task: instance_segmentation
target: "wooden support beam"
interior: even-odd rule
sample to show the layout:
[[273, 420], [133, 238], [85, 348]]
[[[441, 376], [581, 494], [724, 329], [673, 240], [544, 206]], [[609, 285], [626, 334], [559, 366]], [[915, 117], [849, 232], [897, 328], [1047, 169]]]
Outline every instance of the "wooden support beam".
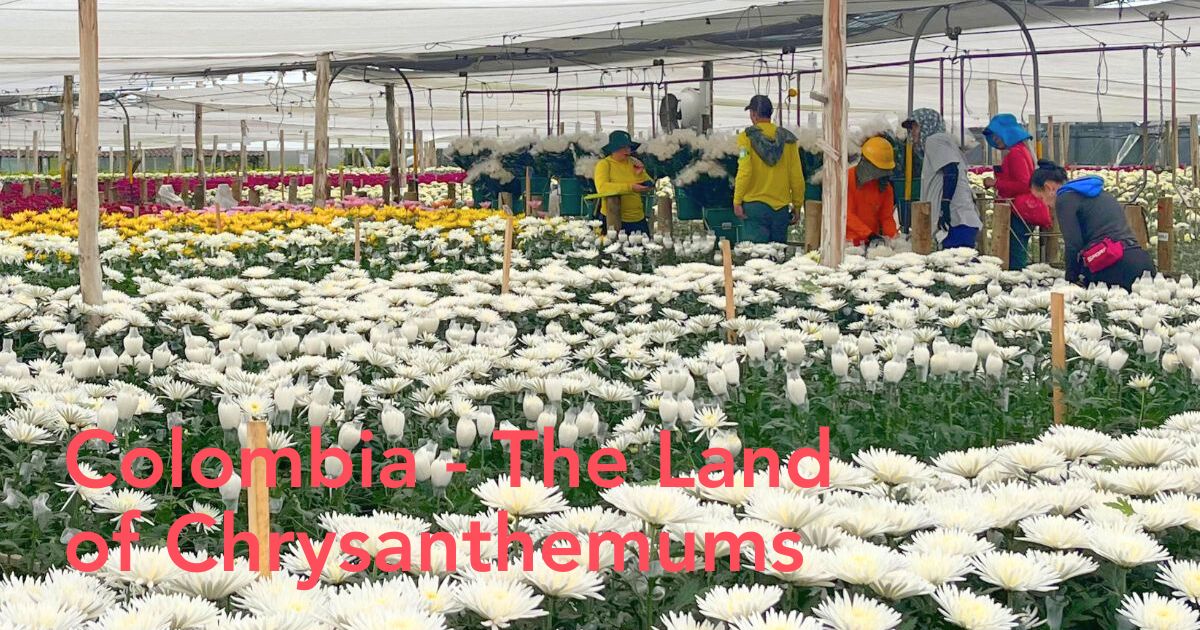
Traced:
[[635, 124], [634, 97], [633, 96], [625, 96], [627, 126], [626, 129], [632, 138], [634, 134]]
[[1047, 129], [1045, 155], [1051, 160], [1061, 164], [1061, 161], [1057, 154], [1057, 149], [1055, 139], [1055, 125], [1053, 116], [1047, 116], [1046, 131]]
[[388, 177], [389, 187], [385, 188], [385, 203], [394, 201], [393, 197], [389, 196], [399, 192], [401, 179], [400, 173], [402, 167], [400, 163], [401, 158], [399, 145], [402, 140], [401, 131], [398, 126], [403, 123], [397, 120], [396, 109], [395, 92], [394, 85], [389, 83], [385, 87], [385, 111], [388, 133], [388, 146], [389, 158]]
[[[987, 83], [988, 95], [988, 111], [989, 121], [999, 113], [998, 98], [998, 87], [999, 81], [996, 79], [988, 79]], [[996, 155], [990, 144], [987, 145], [987, 158], [988, 164], [997, 164]]]
[[62, 120], [60, 150], [60, 185], [64, 204], [69, 206], [75, 198], [74, 176], [77, 168], [77, 134], [74, 107], [74, 77], [69, 75], [64, 77], [64, 89], [62, 99]]
[[804, 208], [805, 250], [807, 252], [816, 251], [820, 249], [822, 237], [821, 228], [823, 220], [822, 217], [822, 202], [813, 200], [805, 201]]
[[80, 66], [80, 118], [79, 141], [86, 149], [79, 156], [78, 191], [78, 220], [79, 276], [81, 296], [86, 305], [99, 305], [103, 303], [103, 297], [98, 240], [99, 218], [98, 179], [97, 169], [98, 165], [99, 99], [98, 36], [97, 0], [78, 0], [78, 23]]
[[[734, 282], [731, 246], [728, 239], [722, 238], [720, 244], [723, 266], [723, 279], [725, 303], [725, 316], [728, 323], [736, 318], [736, 309], [734, 293]], [[735, 343], [737, 335], [733, 328], [729, 328], [726, 333], [728, 343]]]
[[203, 104], [195, 103], [194, 108], [194, 145], [195, 149], [194, 162], [196, 167], [198, 184], [192, 205], [197, 209], [204, 207], [206, 188], [205, 160], [203, 144]]
[[41, 174], [42, 170], [41, 165], [39, 145], [39, 130], [35, 129], [32, 132], [32, 140], [31, 157], [32, 165], [31, 172], [37, 174]]
[[328, 185], [329, 138], [328, 132], [329, 96], [331, 78], [330, 59], [330, 53], [323, 53], [317, 58], [316, 77], [316, 125], [315, 130], [313, 207], [323, 207], [327, 201]]
[[1168, 163], [1171, 168], [1173, 185], [1178, 183], [1179, 161], [1179, 129], [1177, 105], [1177, 65], [1176, 61], [1177, 47], [1170, 47], [1170, 54], [1170, 132], [1170, 143], [1169, 148], [1171, 153]]
[[824, 179], [822, 189], [821, 263], [829, 267], [835, 268], [841, 265], [846, 235], [848, 144], [848, 104], [845, 93], [845, 83], [847, 72], [846, 58], [847, 12], [846, 0], [825, 0], [823, 16], [823, 95], [825, 99], [823, 124], [826, 149], [823, 165]]

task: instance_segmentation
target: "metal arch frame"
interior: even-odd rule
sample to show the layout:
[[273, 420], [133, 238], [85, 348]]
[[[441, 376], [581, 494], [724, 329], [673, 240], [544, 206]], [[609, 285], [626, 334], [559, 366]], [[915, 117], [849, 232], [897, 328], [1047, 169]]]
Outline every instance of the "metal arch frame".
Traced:
[[[376, 64], [352, 64], [341, 65], [332, 71], [329, 82], [331, 86], [340, 74], [344, 71], [352, 67], [375, 68], [377, 69], [382, 68], [390, 70], [396, 73], [403, 81], [406, 87], [408, 93], [410, 104], [409, 112], [411, 125], [410, 130], [415, 131], [417, 128], [417, 123], [415, 101], [415, 95], [410, 81], [405, 70], [398, 65], [390, 64], [381, 66]], [[418, 168], [414, 159], [413, 170], [415, 176]], [[364, 75], [364, 82], [371, 83], [366, 80]]]
[[[1014, 21], [1020, 29], [1025, 39], [1032, 62], [1034, 107], [1035, 125], [1040, 125], [1040, 79], [1037, 47], [1025, 22], [1016, 11], [1002, 0], [985, 0], [1006, 12]], [[908, 67], [908, 114], [910, 118], [914, 110], [915, 88], [915, 66], [917, 49], [920, 41], [928, 25], [937, 14], [943, 10], [950, 11], [951, 5], [945, 5], [932, 8], [923, 19], [914, 35], [910, 51]], [[1036, 137], [1038, 133], [1037, 128], [1029, 131]], [[1039, 148], [1041, 143], [1037, 142], [1035, 146]]]

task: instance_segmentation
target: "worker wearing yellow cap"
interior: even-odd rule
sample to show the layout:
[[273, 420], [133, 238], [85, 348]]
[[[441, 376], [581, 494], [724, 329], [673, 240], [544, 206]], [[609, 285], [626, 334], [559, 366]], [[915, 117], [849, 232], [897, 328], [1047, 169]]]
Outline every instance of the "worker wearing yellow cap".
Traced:
[[872, 241], [895, 238], [898, 230], [894, 216], [895, 197], [889, 177], [895, 166], [894, 148], [886, 139], [876, 136], [867, 140], [862, 146], [862, 157], [858, 164], [849, 170], [848, 181], [846, 239], [853, 245], [865, 245]]
[[735, 181], [733, 202], [735, 215], [744, 221], [743, 234], [745, 240], [756, 243], [786, 243], [789, 225], [797, 221], [804, 202], [805, 185], [797, 140], [793, 134], [771, 122], [773, 105], [768, 97], [756, 94], [745, 109], [750, 112], [751, 125], [738, 135], [737, 142], [740, 153]]

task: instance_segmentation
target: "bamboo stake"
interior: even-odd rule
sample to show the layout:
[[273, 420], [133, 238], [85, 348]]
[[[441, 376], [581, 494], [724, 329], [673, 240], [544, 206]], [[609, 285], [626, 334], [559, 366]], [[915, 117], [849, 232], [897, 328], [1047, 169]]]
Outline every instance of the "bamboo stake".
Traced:
[[[269, 490], [267, 486], [266, 461], [261, 455], [251, 459], [251, 480], [248, 499], [250, 532], [257, 538], [257, 562], [259, 576], [269, 577], [273, 571], [270, 565], [270, 507]], [[250, 450], [268, 449], [268, 429], [266, 421], [249, 421], [247, 429]]]
[[78, 26], [80, 61], [80, 118], [79, 141], [86, 149], [79, 156], [78, 191], [78, 235], [80, 290], [84, 304], [101, 305], [103, 299], [98, 240], [99, 218], [99, 204], [97, 183], [99, 115], [98, 25], [97, 16], [97, 0], [78, 0]]
[[1173, 272], [1173, 261], [1174, 245], [1172, 237], [1173, 229], [1173, 199], [1168, 197], [1159, 200], [1157, 215], [1157, 237], [1158, 271], [1165, 274]]
[[1060, 292], [1052, 292], [1051, 297], [1052, 345], [1052, 362], [1054, 375], [1053, 396], [1053, 417], [1055, 425], [1061, 425], [1065, 422], [1066, 416], [1065, 398], [1059, 381], [1064, 375], [1066, 367], [1065, 316], [1064, 294]]
[[503, 262], [501, 286], [501, 294], [508, 294], [510, 287], [511, 265], [512, 253], [514, 234], [514, 218], [511, 211], [506, 211], [506, 222], [504, 240]]
[[913, 251], [918, 254], [928, 254], [932, 252], [932, 243], [931, 204], [927, 202], [912, 202], [912, 223], [910, 233], [912, 237]]
[[[722, 238], [720, 245], [723, 263], [724, 286], [725, 302], [725, 313], [727, 322], [732, 321], [736, 316], [736, 310], [734, 298], [734, 283], [731, 247], [729, 240]], [[736, 339], [736, 332], [731, 328], [727, 330], [727, 339], [729, 343], [734, 343]]]

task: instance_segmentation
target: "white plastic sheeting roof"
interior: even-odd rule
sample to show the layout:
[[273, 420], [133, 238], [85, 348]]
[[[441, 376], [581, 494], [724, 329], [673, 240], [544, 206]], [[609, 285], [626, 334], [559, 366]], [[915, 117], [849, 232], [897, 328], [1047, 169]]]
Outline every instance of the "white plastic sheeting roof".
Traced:
[[[669, 49], [619, 67], [562, 66], [554, 75], [525, 58], [500, 71], [481, 54], [468, 77], [410, 74], [416, 91], [417, 127], [428, 137], [454, 137], [466, 130], [461, 90], [548, 89], [699, 78], [699, 61], [683, 62], [697, 52], [716, 53], [716, 36], [701, 39], [696, 30], [706, 15], [738, 15], [765, 28], [760, 38], [749, 23], [727, 23], [723, 33], [746, 31], [746, 42], [720, 45], [724, 59], [714, 63], [717, 77], [808, 69], [819, 63], [820, 50], [811, 45], [785, 57], [776, 48], [760, 54], [738, 46], [775, 41], [779, 35], [769, 25], [805, 24], [819, 13], [820, 0], [800, 0], [748, 14], [749, 2], [724, 1], [535, 0], [503, 4], [481, 0], [406, 1], [214, 0], [198, 5], [175, 0], [100, 0], [102, 88], [126, 90], [133, 140], [149, 148], [192, 144], [193, 103], [205, 104], [204, 145], [208, 149], [215, 134], [222, 150], [236, 150], [242, 119], [247, 121], [252, 149], [267, 140], [273, 151], [282, 127], [290, 150], [301, 146], [303, 131], [313, 129], [312, 72], [258, 73], [217, 78], [170, 76], [215, 68], [245, 68], [310, 62], [316, 52], [333, 49], [336, 62], [385, 57], [409, 67], [452, 63], [457, 50], [479, 52], [481, 46], [530, 46], [534, 51], [560, 49], [573, 33], [586, 43], [615, 23], [646, 22], [612, 37], [628, 37], [627, 48], [672, 34], [697, 40], [697, 46]], [[18, 96], [57, 95], [62, 75], [76, 68], [73, 0], [0, 0], [0, 105], [7, 96], [11, 106], [0, 124], [0, 148], [28, 147], [34, 129], [40, 130], [42, 148], [52, 149], [58, 145], [58, 113], [53, 103], [10, 102]], [[1133, 10], [1070, 8], [1088, 0], [1057, 0], [1045, 7], [1014, 1], [1030, 21], [1036, 43], [1043, 52], [1105, 44], [1110, 47], [1181, 42], [1200, 21], [1200, 2], [1184, 0]], [[1143, 119], [1141, 51], [1042, 56], [1042, 114], [1058, 121], [1139, 121]], [[331, 145], [387, 146], [381, 83], [363, 83], [364, 71], [348, 68], [332, 89]], [[987, 78], [998, 79], [1001, 110], [1032, 114], [1032, 71], [1027, 57], [965, 61], [966, 125], [980, 125], [987, 115]], [[562, 93], [559, 116], [568, 131], [592, 129], [598, 111], [604, 130], [625, 127], [625, 96], [635, 96], [635, 127], [649, 134], [654, 108], [649, 89], [612, 87]], [[474, 133], [547, 133], [546, 94], [492, 94], [470, 97]], [[847, 89], [854, 123], [882, 114], [902, 116], [907, 106], [907, 67], [851, 70]], [[951, 25], [988, 25], [964, 31], [957, 43], [959, 52], [1018, 52], [1026, 49], [1019, 33], [996, 9], [974, 3], [951, 13]], [[907, 60], [911, 34], [924, 11], [893, 15], [885, 26], [860, 34], [849, 50], [850, 66]], [[940, 107], [943, 91], [947, 121], [959, 127], [959, 65], [946, 61], [943, 81], [937, 63], [918, 65], [916, 106]], [[755, 92], [778, 95], [777, 79], [761, 77], [714, 83], [716, 127], [733, 130], [744, 124], [743, 103]], [[1187, 78], [1200, 76], [1200, 60], [1179, 52], [1176, 60], [1180, 117], [1200, 111], [1200, 94]], [[1160, 102], [1159, 56], [1150, 51], [1150, 121], [1169, 115], [1170, 58], [1164, 58]], [[789, 120], [807, 123], [821, 108], [807, 96], [821, 82], [818, 73], [800, 77], [799, 98], [783, 103]], [[919, 46], [918, 58], [953, 57], [956, 44], [945, 36], [944, 17], [937, 17]], [[124, 114], [114, 104], [102, 104], [101, 146], [120, 146]], [[877, 17], [885, 10], [942, 4], [925, 0], [851, 0], [851, 9]], [[1168, 10], [1166, 28], [1147, 19], [1148, 10]], [[608, 40], [595, 55], [610, 56], [622, 45]], [[405, 84], [397, 82], [397, 103], [407, 108]], [[666, 67], [651, 66], [654, 57], [666, 58]]]

